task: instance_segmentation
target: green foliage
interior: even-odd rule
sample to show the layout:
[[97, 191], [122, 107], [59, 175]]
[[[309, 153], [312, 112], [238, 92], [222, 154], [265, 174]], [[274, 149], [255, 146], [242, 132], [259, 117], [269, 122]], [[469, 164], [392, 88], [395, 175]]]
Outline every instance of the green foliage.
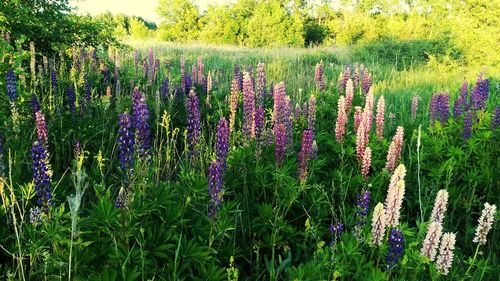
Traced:
[[159, 38], [171, 41], [189, 41], [197, 38], [199, 30], [199, 11], [190, 0], [160, 0], [158, 6], [157, 12], [162, 18], [162, 22], [159, 29]]
[[[500, 23], [500, 2], [479, 0], [416, 1], [405, 2], [385, 1], [359, 1], [353, 7], [346, 2], [341, 2], [337, 6], [309, 1], [293, 1], [289, 3], [275, 0], [240, 0], [224, 6], [210, 6], [206, 12], [200, 13], [191, 0], [161, 0], [158, 9], [163, 22], [158, 34], [160, 39], [170, 41], [200, 41], [213, 44], [232, 45], [242, 45], [254, 47], [297, 46], [308, 46], [321, 44], [327, 46], [351, 46], [369, 51], [383, 52], [382, 57], [396, 63], [400, 69], [401, 65], [421, 64], [429, 62], [432, 56], [441, 61], [478, 66], [486, 65], [498, 68], [500, 64], [500, 57], [495, 49], [500, 39], [499, 34], [496, 30]], [[396, 52], [389, 59], [390, 52]]]
[[[75, 280], [242, 280], [356, 280], [461, 279], [486, 280], [494, 279], [499, 269], [500, 229], [496, 220], [477, 258], [472, 240], [483, 201], [498, 205], [499, 165], [499, 129], [491, 131], [491, 108], [498, 103], [497, 78], [492, 77], [487, 110], [479, 111], [471, 139], [463, 141], [463, 118], [451, 119], [445, 124], [428, 124], [429, 97], [436, 91], [450, 90], [454, 100], [464, 76], [472, 83], [474, 79], [463, 67], [447, 72], [440, 72], [423, 65], [400, 71], [387, 59], [367, 59], [366, 66], [373, 75], [376, 96], [384, 95], [386, 102], [386, 127], [381, 141], [371, 135], [372, 163], [368, 181], [362, 178], [355, 150], [355, 137], [351, 111], [344, 144], [337, 143], [334, 134], [338, 98], [337, 79], [345, 64], [358, 60], [355, 53], [345, 57], [331, 49], [243, 49], [164, 44], [154, 48], [154, 55], [161, 61], [156, 80], [144, 77], [141, 66], [136, 68], [131, 51], [97, 49], [101, 67], [86, 59], [78, 71], [72, 64], [73, 49], [64, 50], [71, 56], [55, 60], [60, 90], [74, 84], [73, 78], [85, 72], [91, 84], [92, 99], [75, 118], [71, 117], [63, 90], [52, 94], [49, 76], [41, 77], [35, 87], [19, 82], [19, 131], [14, 133], [11, 107], [5, 96], [0, 97], [0, 130], [6, 137], [5, 150], [9, 173], [0, 180], [0, 220], [7, 223], [0, 229], [1, 259], [0, 275], [15, 279], [37, 280], [70, 279], [69, 272]], [[227, 100], [235, 62], [247, 66], [265, 62], [268, 82], [286, 80], [287, 92], [294, 104], [302, 105], [312, 93], [317, 97], [315, 136], [318, 157], [309, 164], [309, 176], [303, 184], [297, 180], [297, 153], [300, 149], [301, 133], [308, 124], [304, 114], [294, 120], [293, 142], [282, 166], [276, 166], [274, 141], [258, 147], [254, 140], [246, 140], [241, 134], [241, 100], [231, 142], [221, 206], [215, 219], [208, 216], [207, 165], [214, 157], [215, 128], [219, 118], [229, 114]], [[384, 201], [391, 174], [384, 169], [389, 142], [398, 125], [405, 126], [405, 135], [401, 162], [407, 166], [406, 189], [400, 226], [406, 239], [404, 254], [398, 266], [391, 270], [386, 267], [387, 242], [380, 248], [373, 246], [370, 239], [370, 215], [362, 226], [357, 225], [356, 196], [364, 187], [371, 191], [370, 214], [375, 204]], [[136, 161], [129, 187], [132, 194], [128, 208], [118, 209], [114, 204], [123, 184], [117, 149], [118, 114], [131, 109], [130, 93], [137, 84], [148, 102], [153, 141], [150, 161]], [[30, 209], [36, 206], [29, 151], [36, 135], [29, 97], [30, 92], [39, 93], [49, 132], [47, 147], [49, 151], [55, 204], [41, 222], [33, 224], [28, 221]], [[183, 136], [187, 123], [185, 95], [174, 90], [180, 85], [180, 54], [185, 56], [187, 66], [195, 63], [202, 54], [206, 73], [210, 70], [213, 75], [214, 86], [209, 98], [200, 85], [194, 86], [201, 100], [202, 134], [199, 157], [192, 159], [185, 151]], [[455, 257], [449, 276], [439, 275], [434, 264], [419, 255], [436, 192], [443, 187], [449, 191], [449, 201], [443, 228], [457, 234]], [[19, 40], [16, 47], [0, 41], [12, 59], [17, 74], [28, 75], [25, 66], [30, 57]], [[122, 83], [119, 95], [116, 84], [103, 80], [101, 69], [106, 65], [111, 70], [116, 66], [108, 57], [120, 58], [118, 74]], [[324, 60], [327, 91], [318, 94], [314, 81], [314, 67], [320, 60]], [[157, 100], [155, 95], [166, 76], [171, 80], [169, 97]], [[420, 94], [420, 104], [415, 120], [410, 117], [411, 98], [416, 93]], [[329, 224], [344, 222], [345, 232], [336, 238], [329, 232]], [[272, 98], [268, 95], [265, 101], [267, 128], [271, 132]], [[85, 152], [84, 157], [75, 159], [72, 146], [79, 139]], [[356, 87], [353, 106], [363, 105], [365, 98]], [[150, 45], [138, 50], [139, 61], [147, 57]], [[77, 99], [80, 105], [85, 89], [77, 82]], [[419, 124], [422, 128], [420, 152], [416, 152]], [[112, 98], [101, 95], [108, 86], [112, 89]], [[59, 110], [50, 106], [51, 98], [58, 100]], [[410, 48], [393, 43], [396, 49]], [[5, 88], [3, 73], [0, 87]], [[419, 202], [419, 187], [423, 196]]]
[[70, 13], [70, 7], [67, 0], [59, 1], [52, 1], [44, 0], [40, 1], [22, 0], [9, 0], [0, 2], [0, 31], [10, 33], [13, 39], [19, 39], [22, 35], [26, 37], [28, 42], [32, 41], [36, 43], [38, 50], [45, 52], [52, 52], [64, 49], [73, 44], [78, 44], [90, 46], [104, 45], [105, 46], [117, 44], [116, 40], [112, 36], [112, 30], [104, 24], [89, 17], [81, 16], [77, 16]]
[[253, 14], [248, 23], [248, 36], [247, 45], [255, 47], [261, 47], [268, 46], [272, 47], [283, 46], [303, 46], [304, 44], [302, 24], [300, 18], [292, 16], [282, 7], [280, 1], [269, 0], [271, 1], [263, 1], [257, 4]]

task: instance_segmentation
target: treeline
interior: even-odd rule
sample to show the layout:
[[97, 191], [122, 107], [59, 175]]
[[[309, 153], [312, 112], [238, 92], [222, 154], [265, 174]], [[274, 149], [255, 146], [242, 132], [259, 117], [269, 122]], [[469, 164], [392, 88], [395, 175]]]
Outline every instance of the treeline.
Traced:
[[[232, 4], [227, 5], [209, 6], [206, 11], [200, 12], [192, 0], [159, 0], [158, 13], [161, 17], [162, 21], [156, 32], [148, 34], [162, 40], [183, 42], [190, 41], [199, 41], [214, 44], [225, 44], [256, 47], [327, 45], [341, 46], [364, 45], [376, 50], [381, 42], [386, 42], [392, 47], [399, 48], [399, 53], [416, 52], [404, 49], [410, 45], [425, 49], [416, 51], [417, 55], [435, 55], [469, 63], [499, 64], [500, 58], [496, 49], [500, 43], [500, 1], [470, 0], [447, 0], [443, 1], [423, 0], [402, 1], [398, 0], [336, 1], [323, 0], [319, 1], [301, 0], [286, 1], [282, 0], [238, 0]], [[393, 42], [411, 42], [402, 49], [400, 45]], [[385, 45], [379, 51], [388, 50]]]
[[68, 0], [5, 0], [0, 2], [0, 32], [6, 40], [14, 42], [18, 40], [26, 45], [30, 42], [33, 42], [39, 51], [45, 54], [55, 53], [60, 51], [65, 50], [73, 45], [98, 46], [118, 45], [118, 42], [113, 35], [113, 30], [103, 22], [95, 18], [88, 16], [81, 16], [74, 14]]

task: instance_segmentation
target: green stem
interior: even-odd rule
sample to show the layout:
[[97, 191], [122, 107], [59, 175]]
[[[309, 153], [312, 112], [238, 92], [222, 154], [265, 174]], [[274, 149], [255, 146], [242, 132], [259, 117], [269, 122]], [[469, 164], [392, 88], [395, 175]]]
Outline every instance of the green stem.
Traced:
[[467, 275], [472, 267], [475, 263], [475, 261], [477, 257], [479, 250], [480, 245], [478, 244], [476, 248], [475, 254], [474, 254], [472, 263], [471, 263], [466, 272], [465, 275]]

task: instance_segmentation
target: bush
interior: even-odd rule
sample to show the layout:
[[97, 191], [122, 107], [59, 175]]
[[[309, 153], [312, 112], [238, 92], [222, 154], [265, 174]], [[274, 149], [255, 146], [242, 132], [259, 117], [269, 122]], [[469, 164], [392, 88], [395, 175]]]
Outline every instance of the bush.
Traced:
[[364, 44], [354, 49], [354, 56], [364, 61], [372, 61], [376, 59], [379, 63], [393, 65], [398, 69], [403, 69], [408, 67], [411, 65], [421, 65], [427, 63], [431, 57], [442, 58], [446, 56], [451, 56], [453, 59], [458, 60], [462, 59], [462, 52], [452, 45], [447, 37], [440, 39], [416, 39], [400, 41], [393, 39], [386, 39], [373, 43]]

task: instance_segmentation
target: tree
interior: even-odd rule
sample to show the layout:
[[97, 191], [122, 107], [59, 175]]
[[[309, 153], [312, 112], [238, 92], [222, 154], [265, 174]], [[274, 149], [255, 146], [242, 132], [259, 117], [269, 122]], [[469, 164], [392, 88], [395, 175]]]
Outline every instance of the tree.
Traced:
[[258, 47], [271, 46], [269, 47], [284, 46], [304, 46], [303, 29], [302, 22], [297, 18], [292, 17], [278, 1], [274, 0], [269, 0], [258, 3], [254, 13], [248, 24], [248, 38], [246, 42], [249, 46]]
[[44, 52], [53, 52], [59, 49], [67, 47], [73, 44], [97, 45], [102, 44], [117, 44], [116, 40], [112, 37], [112, 29], [108, 26], [98, 21], [86, 16], [78, 16], [71, 13], [71, 9], [67, 0], [60, 0], [56, 1], [50, 0], [5, 0], [0, 2], [0, 31], [9, 32], [14, 40], [24, 35], [28, 41], [34, 41], [37, 49]]
[[186, 41], [196, 39], [200, 30], [199, 25], [200, 14], [196, 6], [189, 0], [160, 0], [157, 12], [162, 17], [162, 22], [160, 25], [160, 38], [173, 41]]
[[142, 39], [146, 38], [150, 35], [150, 31], [143, 21], [140, 20], [135, 18], [130, 18], [129, 22], [130, 26], [130, 35], [135, 38]]

